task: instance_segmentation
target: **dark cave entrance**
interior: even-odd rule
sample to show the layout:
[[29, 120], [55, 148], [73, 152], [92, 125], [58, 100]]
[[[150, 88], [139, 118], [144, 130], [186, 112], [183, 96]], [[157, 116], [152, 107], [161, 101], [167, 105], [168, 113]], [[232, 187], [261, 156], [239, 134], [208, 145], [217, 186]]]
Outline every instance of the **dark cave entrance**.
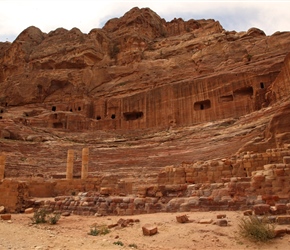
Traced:
[[126, 121], [132, 120], [136, 120], [139, 119], [143, 117], [143, 112], [126, 112], [124, 113], [123, 114], [123, 115]]

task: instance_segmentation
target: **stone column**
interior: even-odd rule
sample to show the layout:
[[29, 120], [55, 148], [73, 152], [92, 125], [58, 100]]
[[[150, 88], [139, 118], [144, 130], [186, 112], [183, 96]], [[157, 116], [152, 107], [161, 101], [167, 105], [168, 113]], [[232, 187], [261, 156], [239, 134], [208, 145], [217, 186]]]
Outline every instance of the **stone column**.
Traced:
[[6, 155], [0, 155], [0, 180], [4, 179], [5, 166], [6, 160]]
[[67, 164], [66, 175], [66, 179], [69, 180], [73, 179], [73, 171], [74, 155], [74, 150], [70, 150], [72, 149], [68, 150], [67, 159]]
[[81, 175], [81, 179], [86, 179], [88, 175], [88, 170], [89, 154], [89, 149], [87, 148], [83, 148], [82, 151], [82, 166]]

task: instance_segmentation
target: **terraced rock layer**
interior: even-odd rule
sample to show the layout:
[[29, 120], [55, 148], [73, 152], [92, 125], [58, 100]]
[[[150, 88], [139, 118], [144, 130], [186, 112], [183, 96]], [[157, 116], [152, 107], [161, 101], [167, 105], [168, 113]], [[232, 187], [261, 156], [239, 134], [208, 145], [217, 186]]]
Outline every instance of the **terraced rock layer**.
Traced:
[[42, 175], [49, 177], [65, 172], [67, 149], [76, 149], [75, 176], [79, 176], [81, 164], [81, 148], [90, 147], [90, 160], [89, 171], [93, 174], [115, 174], [121, 177], [141, 178], [155, 176], [162, 167], [192, 161], [228, 157], [239, 151], [261, 152], [268, 148], [279, 147], [290, 142], [289, 127], [290, 60], [289, 56], [290, 32], [277, 32], [269, 37], [256, 27], [244, 32], [226, 31], [216, 20], [187, 20], [177, 19], [167, 22], [150, 9], [133, 8], [122, 17], [109, 20], [102, 29], [93, 29], [86, 35], [76, 28], [69, 31], [61, 28], [47, 34], [35, 27], [30, 27], [23, 31], [13, 43], [0, 43], [0, 152], [7, 155], [6, 176]]

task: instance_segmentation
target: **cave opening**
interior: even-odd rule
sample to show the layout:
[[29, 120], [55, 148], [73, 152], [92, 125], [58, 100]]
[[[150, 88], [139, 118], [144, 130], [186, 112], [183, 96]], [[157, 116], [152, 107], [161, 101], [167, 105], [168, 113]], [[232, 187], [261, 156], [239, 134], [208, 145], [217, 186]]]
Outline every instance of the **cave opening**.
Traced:
[[96, 120], [101, 120], [101, 116], [98, 115], [96, 118]]
[[203, 110], [211, 108], [211, 104], [210, 100], [206, 100], [202, 101], [199, 101], [194, 103], [194, 110], [198, 111], [199, 110]]
[[114, 115], [113, 113], [111, 116], [111, 119], [115, 119], [116, 117], [115, 113]]
[[54, 111], [56, 111], [56, 106], [52, 106], [52, 111], [56, 112]]
[[265, 86], [263, 82], [260, 83], [260, 88], [263, 89], [265, 88]]
[[136, 120], [142, 118], [143, 116], [143, 112], [139, 111], [140, 112], [135, 112], [135, 111], [133, 112], [127, 112], [123, 113], [123, 115], [126, 121], [132, 120]]

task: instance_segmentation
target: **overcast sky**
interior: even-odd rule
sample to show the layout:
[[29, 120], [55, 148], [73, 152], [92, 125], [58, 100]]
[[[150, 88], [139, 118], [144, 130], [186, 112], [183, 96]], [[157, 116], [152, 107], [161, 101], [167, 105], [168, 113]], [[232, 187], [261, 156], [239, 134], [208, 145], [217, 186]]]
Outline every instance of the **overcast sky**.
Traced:
[[109, 19], [122, 16], [133, 7], [148, 7], [157, 13], [160, 17], [170, 21], [174, 18], [183, 18], [184, 20], [195, 19], [214, 19], [219, 21], [226, 30], [246, 31], [253, 26], [263, 30], [268, 36], [277, 31], [290, 31], [290, 14], [289, 16], [290, 5], [290, 1], [210, 1], [171, 1], [165, 0], [133, 1], [125, 0], [121, 1], [107, 0], [0, 0], [0, 41], [8, 41], [12, 42], [23, 30], [30, 26], [35, 26], [47, 33], [60, 27], [68, 29], [75, 27], [79, 28], [83, 33], [87, 33], [94, 28], [101, 28]]

